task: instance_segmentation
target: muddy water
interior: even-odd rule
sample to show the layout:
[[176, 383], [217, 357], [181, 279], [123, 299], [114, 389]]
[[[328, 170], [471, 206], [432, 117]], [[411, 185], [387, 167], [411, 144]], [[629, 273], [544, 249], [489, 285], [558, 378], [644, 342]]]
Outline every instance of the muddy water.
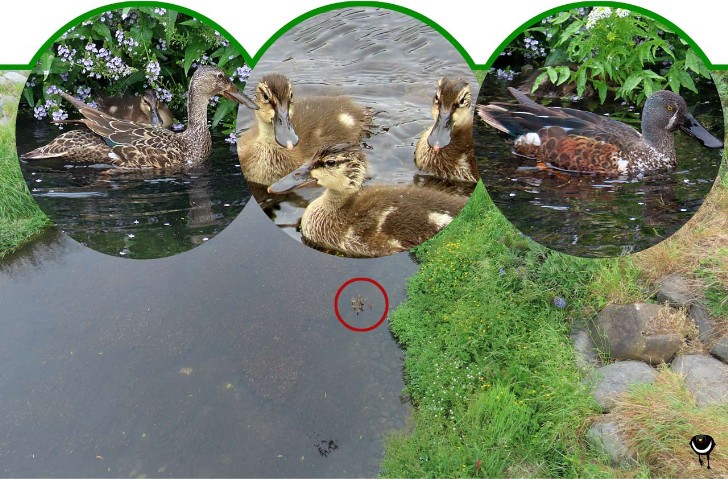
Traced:
[[[389, 430], [403, 428], [409, 407], [400, 403], [402, 354], [388, 333], [387, 323], [371, 333], [353, 333], [342, 326], [334, 315], [334, 295], [341, 284], [353, 277], [368, 276], [378, 281], [388, 291], [391, 308], [404, 298], [405, 279], [417, 268], [406, 253], [374, 260], [343, 259], [322, 254], [289, 239], [251, 202], [232, 224], [213, 239], [192, 251], [159, 260], [131, 261], [94, 252], [56, 232], [2, 264], [0, 278], [0, 476], [117, 476], [264, 476], [268, 477], [375, 476], [383, 452], [381, 438]], [[383, 311], [383, 297], [368, 284], [355, 284], [343, 291], [338, 304], [343, 318], [359, 327], [376, 322]], [[360, 294], [365, 300], [360, 312], [352, 307]]]

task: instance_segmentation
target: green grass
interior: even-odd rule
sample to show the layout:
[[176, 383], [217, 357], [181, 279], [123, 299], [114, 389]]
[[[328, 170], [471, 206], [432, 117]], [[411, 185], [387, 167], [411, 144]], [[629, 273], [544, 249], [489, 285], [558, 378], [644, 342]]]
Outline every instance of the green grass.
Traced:
[[[20, 172], [15, 142], [15, 118], [17, 111], [17, 102], [7, 102], [0, 113], [2, 120], [0, 124], [0, 258], [16, 250], [44, 229], [49, 226], [50, 222], [37, 205], [30, 194]], [[19, 97], [22, 90], [22, 85], [0, 86], [0, 95], [8, 95]]]
[[[574, 363], [574, 352], [569, 335], [572, 322], [587, 320], [618, 292], [622, 296], [643, 294], [637, 285], [638, 271], [629, 259], [607, 260], [587, 260], [547, 250], [520, 235], [498, 211], [480, 185], [463, 212], [445, 231], [415, 250], [422, 265], [408, 285], [408, 299], [389, 316], [393, 334], [406, 349], [405, 375], [408, 393], [415, 407], [412, 432], [396, 434], [387, 443], [381, 474], [387, 477], [501, 477], [522, 474], [532, 476], [609, 477], [609, 470], [581, 439], [587, 420], [597, 410]], [[559, 310], [553, 303], [557, 296], [566, 299], [567, 307]]]

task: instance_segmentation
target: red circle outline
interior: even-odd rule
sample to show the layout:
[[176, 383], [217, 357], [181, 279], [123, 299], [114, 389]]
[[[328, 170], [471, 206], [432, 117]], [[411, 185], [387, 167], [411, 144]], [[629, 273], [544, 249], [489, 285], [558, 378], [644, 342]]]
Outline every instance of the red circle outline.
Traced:
[[[384, 288], [376, 281], [370, 278], [364, 277], [360, 277], [358, 278], [353, 278], [345, 282], [337, 291], [334, 300], [334, 310], [338, 321], [348, 329], [355, 332], [366, 332], [374, 330], [381, 325], [384, 321], [386, 319], [389, 307], [389, 301], [388, 296]], [[355, 282], [362, 282], [360, 281], [368, 282], [377, 287], [383, 295], [385, 303], [384, 311], [382, 316], [374, 325], [364, 328], [357, 328], [347, 323], [342, 317], [339, 310], [338, 303], [341, 294], [347, 286]]]

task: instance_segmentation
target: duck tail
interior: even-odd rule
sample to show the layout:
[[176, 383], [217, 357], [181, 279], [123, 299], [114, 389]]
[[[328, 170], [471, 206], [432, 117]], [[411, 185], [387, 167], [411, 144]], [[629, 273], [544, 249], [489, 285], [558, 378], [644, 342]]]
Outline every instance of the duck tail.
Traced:
[[491, 104], [492, 105], [477, 105], [477, 114], [486, 124], [501, 132], [512, 136], [513, 134], [512, 130], [501, 121], [508, 118], [507, 114], [507, 110], [499, 106]]
[[542, 108], [541, 105], [536, 102], [528, 96], [523, 92], [517, 89], [512, 87], [508, 87], [508, 90], [511, 94], [518, 102], [518, 103], [522, 105], [526, 105], [534, 107]]
[[89, 107], [90, 109], [90, 106], [86, 104], [82, 101], [65, 92], [66, 91], [60, 91], [60, 95], [67, 101], [77, 108], [79, 111], [80, 109]]

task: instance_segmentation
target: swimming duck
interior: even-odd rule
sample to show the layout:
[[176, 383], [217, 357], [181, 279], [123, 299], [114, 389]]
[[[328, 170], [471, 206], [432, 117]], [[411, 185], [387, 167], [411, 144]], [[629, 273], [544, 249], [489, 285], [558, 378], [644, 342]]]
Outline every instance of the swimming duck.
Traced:
[[323, 194], [308, 205], [301, 219], [301, 232], [306, 242], [320, 248], [341, 252], [348, 257], [379, 257], [407, 250], [422, 243], [446, 226], [459, 212], [466, 202], [465, 198], [452, 196], [442, 192], [414, 186], [402, 186], [384, 185], [362, 187], [367, 169], [367, 161], [358, 144], [339, 144], [324, 147], [308, 162], [268, 188], [268, 192], [281, 194], [315, 181], [326, 189]]
[[171, 128], [173, 121], [173, 116], [171, 110], [163, 103], [159, 102], [155, 93], [153, 90], [147, 90], [141, 95], [135, 96], [113, 97], [102, 97], [96, 99], [97, 109], [106, 113], [119, 119], [132, 121], [140, 123], [147, 123], [153, 126], [161, 126], [165, 128]]
[[449, 181], [477, 182], [480, 176], [476, 164], [473, 147], [472, 130], [471, 94], [469, 84], [462, 79], [445, 76], [438, 81], [438, 88], [432, 102], [432, 116], [436, 123], [420, 137], [415, 150], [415, 165], [424, 172]]
[[[83, 129], [73, 130], [61, 134], [48, 144], [21, 155], [21, 159], [60, 158], [72, 162], [104, 163], [110, 160], [109, 156], [111, 149], [101, 137], [84, 127]], [[171, 112], [167, 106], [158, 102], [156, 96], [153, 91], [147, 90], [142, 96], [113, 97], [97, 99], [98, 109], [118, 119], [128, 120], [157, 127], [170, 127], [173, 120]], [[80, 123], [82, 120], [70, 120], [62, 123]]]
[[280, 74], [269, 74], [262, 77], [256, 88], [256, 100], [260, 108], [255, 112], [256, 120], [255, 125], [241, 136], [238, 142], [238, 154], [246, 181], [270, 185], [300, 166], [315, 154], [322, 145], [337, 143], [358, 143], [368, 131], [372, 116], [372, 110], [360, 106], [345, 96], [332, 96], [308, 97], [294, 100], [291, 85], [287, 77]]
[[201, 66], [196, 70], [191, 79], [188, 94], [188, 128], [183, 132], [177, 133], [161, 128], [157, 128], [127, 120], [120, 120], [93, 108], [62, 91], [61, 96], [75, 106], [84, 117], [80, 121], [94, 133], [101, 137], [111, 150], [105, 161], [117, 167], [125, 169], [159, 169], [193, 167], [202, 163], [210, 155], [212, 142], [207, 123], [207, 106], [211, 96], [222, 95], [255, 110], [257, 105], [240, 91], [219, 68], [211, 66]]
[[488, 105], [478, 105], [478, 114], [485, 123], [515, 138], [514, 149], [515, 154], [537, 159], [553, 168], [572, 172], [614, 175], [624, 174], [629, 175], [670, 169], [676, 167], [676, 156], [674, 144], [674, 133], [679, 129], [711, 148], [720, 148], [724, 143], [711, 135], [690, 113], [684, 99], [675, 93], [663, 90], [653, 93], [646, 101], [642, 116], [641, 134], [631, 127], [615, 120], [594, 113], [568, 108], [550, 108], [538, 104], [516, 89], [508, 88], [512, 95], [518, 100], [519, 104], [495, 103]]

